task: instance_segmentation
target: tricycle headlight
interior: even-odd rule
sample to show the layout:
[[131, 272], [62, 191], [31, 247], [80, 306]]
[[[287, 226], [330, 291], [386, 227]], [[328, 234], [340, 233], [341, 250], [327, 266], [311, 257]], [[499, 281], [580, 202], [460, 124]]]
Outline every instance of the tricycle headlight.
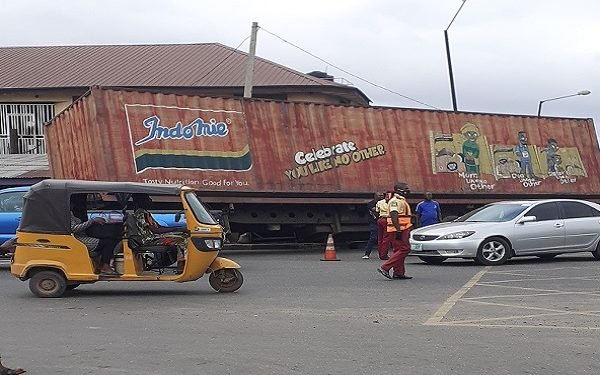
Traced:
[[221, 240], [219, 239], [205, 239], [205, 242], [208, 248], [213, 249], [220, 249], [221, 247]]
[[474, 231], [459, 231], [461, 232], [456, 232], [445, 235], [438, 238], [438, 240], [460, 239], [468, 237], [474, 234], [476, 232]]

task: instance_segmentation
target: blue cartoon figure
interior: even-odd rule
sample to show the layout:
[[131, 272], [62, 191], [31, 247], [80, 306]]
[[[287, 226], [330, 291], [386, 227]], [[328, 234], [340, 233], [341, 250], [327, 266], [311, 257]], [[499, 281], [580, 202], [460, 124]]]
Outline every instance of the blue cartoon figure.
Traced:
[[516, 156], [518, 157], [520, 166], [520, 173], [528, 178], [535, 178], [533, 170], [531, 153], [529, 149], [527, 133], [521, 130], [518, 134], [518, 144], [514, 148]]

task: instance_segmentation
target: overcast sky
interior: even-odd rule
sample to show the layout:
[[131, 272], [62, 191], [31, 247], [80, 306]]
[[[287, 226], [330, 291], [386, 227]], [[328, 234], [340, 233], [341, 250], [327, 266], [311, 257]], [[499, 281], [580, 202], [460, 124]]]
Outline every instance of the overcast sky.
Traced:
[[[303, 72], [321, 70], [350, 82], [359, 88], [378, 105], [427, 108], [402, 97], [372, 86], [333, 67], [337, 66], [357, 76], [441, 109], [452, 109], [443, 32], [462, 3], [462, 0], [407, 0], [371, 1], [365, 0], [321, 1], [212, 1], [98, 0], [92, 1], [4, 0], [0, 25], [0, 46], [99, 44], [193, 43], [218, 42], [235, 48], [249, 35], [252, 21], [259, 22], [257, 55]], [[600, 22], [600, 0], [468, 0], [449, 30], [449, 36], [459, 110], [536, 115], [539, 100], [577, 93], [581, 90], [590, 90], [593, 94], [547, 102], [543, 106], [542, 115], [592, 118], [600, 123]], [[265, 32], [273, 33], [328, 61], [330, 66]], [[247, 41], [239, 48], [247, 52]]]

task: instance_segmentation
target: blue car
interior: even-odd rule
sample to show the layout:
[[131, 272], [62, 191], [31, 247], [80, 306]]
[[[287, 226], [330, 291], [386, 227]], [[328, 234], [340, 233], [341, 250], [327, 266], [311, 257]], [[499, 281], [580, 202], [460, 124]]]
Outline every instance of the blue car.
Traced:
[[[24, 203], [24, 195], [31, 189], [27, 186], [23, 187], [9, 188], [0, 190], [0, 245], [11, 238], [15, 237], [20, 221]], [[181, 226], [185, 225], [185, 216], [179, 222], [175, 221], [175, 213], [153, 213], [153, 217], [160, 226]], [[105, 212], [96, 212], [88, 214], [91, 217], [98, 216], [102, 216], [108, 219], [115, 218], [121, 215], [120, 212], [111, 211]]]
[[11, 188], [0, 190], [0, 244], [14, 237], [20, 222], [23, 208], [23, 197], [30, 187], [17, 187], [15, 188]]

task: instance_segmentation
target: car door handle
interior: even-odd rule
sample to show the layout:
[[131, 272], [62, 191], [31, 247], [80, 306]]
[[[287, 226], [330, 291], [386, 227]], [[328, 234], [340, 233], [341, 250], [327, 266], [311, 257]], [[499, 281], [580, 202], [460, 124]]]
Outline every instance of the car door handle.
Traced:
[[40, 243], [50, 243], [50, 240], [46, 239], [37, 239], [36, 241]]
[[564, 225], [565, 224], [559, 223], [555, 223], [554, 226], [556, 228], [562, 228]]

